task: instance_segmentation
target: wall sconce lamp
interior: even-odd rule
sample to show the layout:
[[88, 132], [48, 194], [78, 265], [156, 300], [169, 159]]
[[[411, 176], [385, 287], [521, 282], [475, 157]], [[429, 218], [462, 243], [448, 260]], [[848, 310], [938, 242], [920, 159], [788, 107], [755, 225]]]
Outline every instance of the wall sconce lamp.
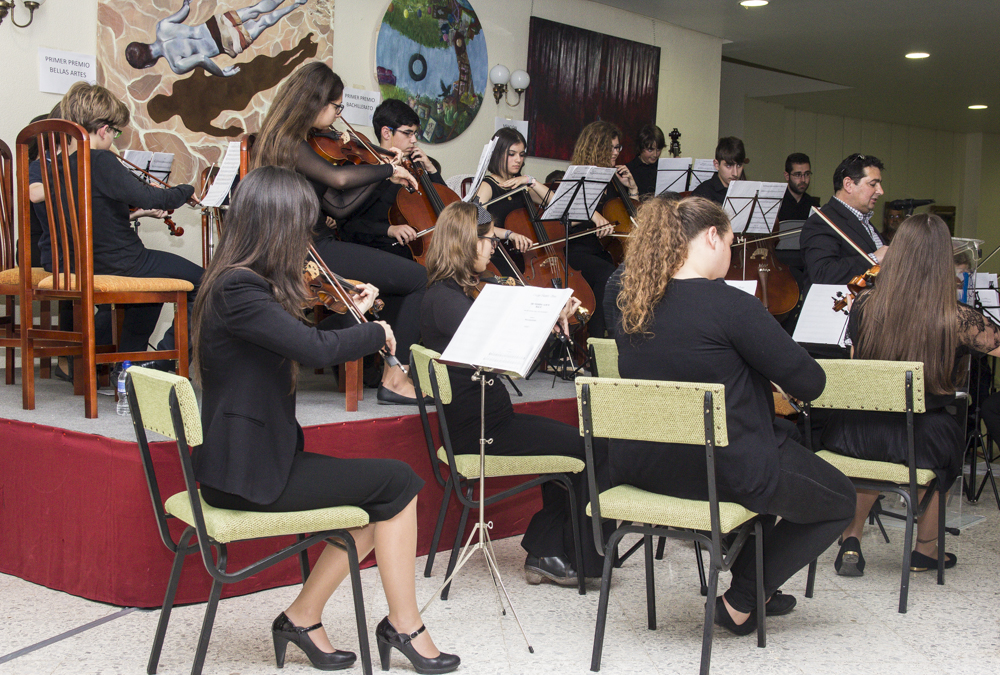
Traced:
[[[46, 1], [44, 0], [24, 0], [23, 4], [30, 12], [28, 22], [22, 25], [16, 22], [11, 13], [11, 22], [16, 26], [20, 28], [24, 28], [28, 26], [32, 23], [34, 11]], [[13, 10], [16, 4], [16, 0], [0, 0], [0, 24], [2, 24], [3, 19]]]
[[[530, 83], [530, 77], [528, 73], [522, 70], [515, 70], [512, 74], [506, 66], [498, 64], [490, 70], [489, 75], [490, 79], [493, 83], [493, 94], [498, 105], [502, 96], [509, 106], [513, 107], [520, 104], [521, 100], [521, 96], [528, 87]], [[517, 102], [511, 103], [507, 98], [508, 82], [517, 94]]]

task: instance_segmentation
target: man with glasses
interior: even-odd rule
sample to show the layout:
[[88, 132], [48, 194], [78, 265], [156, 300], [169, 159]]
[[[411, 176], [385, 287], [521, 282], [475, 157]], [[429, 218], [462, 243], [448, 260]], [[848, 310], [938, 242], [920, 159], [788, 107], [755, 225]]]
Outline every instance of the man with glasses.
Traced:
[[870, 221], [877, 201], [883, 195], [882, 178], [883, 163], [875, 156], [854, 153], [842, 161], [835, 171], [833, 178], [835, 194], [827, 204], [822, 207], [822, 212], [851, 242], [847, 241], [817, 215], [810, 216], [803, 227], [800, 238], [800, 245], [805, 265], [807, 282], [825, 284], [845, 284], [854, 277], [865, 272], [873, 265], [881, 262], [888, 248]]
[[746, 157], [743, 141], [736, 137], [724, 137], [719, 140], [715, 153], [714, 167], [717, 173], [710, 179], [702, 183], [692, 191], [693, 196], [703, 197], [723, 206], [730, 182], [743, 179], [743, 166], [750, 161]]
[[807, 194], [812, 175], [810, 159], [805, 153], [792, 153], [786, 158], [784, 176], [787, 183], [787, 188], [778, 215], [778, 221], [793, 220], [806, 220], [810, 214], [810, 208], [814, 206], [819, 207], [820, 199]]
[[[412, 254], [406, 244], [416, 238], [417, 230], [407, 224], [389, 225], [389, 211], [394, 206], [400, 186], [383, 180], [370, 194], [366, 202], [345, 221], [339, 224], [342, 240], [373, 247], [393, 253], [412, 260]], [[398, 149], [413, 162], [415, 168], [425, 171], [432, 182], [444, 185], [444, 181], [432, 161], [416, 143], [420, 130], [420, 119], [414, 110], [402, 100], [386, 99], [374, 110], [372, 123], [377, 141], [381, 147], [387, 150]]]

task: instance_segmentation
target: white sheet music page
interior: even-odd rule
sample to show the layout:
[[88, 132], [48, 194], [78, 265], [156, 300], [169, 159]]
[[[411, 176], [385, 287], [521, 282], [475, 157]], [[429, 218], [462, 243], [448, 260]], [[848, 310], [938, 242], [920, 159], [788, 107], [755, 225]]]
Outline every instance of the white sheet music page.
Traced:
[[[775, 223], [780, 205], [787, 187], [785, 183], [779, 183], [741, 180], [731, 182], [723, 205], [724, 210], [730, 217], [733, 231], [737, 233], [770, 234]], [[752, 203], [756, 196], [757, 204]]]
[[[555, 193], [544, 212], [542, 219], [554, 220], [559, 219], [569, 205], [568, 217], [570, 221], [585, 221], [590, 219], [607, 185], [615, 174], [615, 167], [604, 167], [577, 165], [571, 165], [567, 169]], [[581, 179], [585, 180], [577, 192]]]
[[561, 289], [526, 287], [510, 287], [487, 284], [475, 301], [442, 355], [442, 362], [512, 372], [524, 377], [542, 349], [561, 310], [572, 295], [572, 289]]
[[495, 147], [499, 139], [493, 138], [484, 146], [477, 168], [474, 180], [469, 191], [463, 199], [466, 202], [470, 202], [476, 194], [481, 183], [486, 174], [490, 158], [491, 158]]
[[658, 159], [656, 187], [654, 191], [656, 195], [660, 195], [664, 192], [670, 191], [675, 192], [682, 192], [687, 190], [687, 179], [688, 171], [691, 167], [692, 158], [662, 158]]
[[751, 295], [756, 295], [757, 287], [759, 282], [755, 279], [749, 280], [734, 280], [724, 279], [725, 283], [730, 286], [737, 288]]
[[710, 179], [716, 172], [714, 165], [714, 160], [710, 159], [696, 159], [693, 161], [691, 182], [688, 189], [693, 190], [702, 183]]
[[154, 152], [150, 160], [149, 167], [149, 172], [166, 183], [172, 170], [172, 164], [174, 160], [174, 153]]
[[240, 141], [230, 141], [226, 152], [210, 190], [202, 200], [202, 207], [220, 207], [225, 200], [240, 169]]
[[792, 338], [799, 343], [838, 345], [842, 347], [846, 346], [846, 329], [848, 317], [843, 311], [838, 312], [833, 310], [833, 305], [838, 297], [847, 296], [849, 291], [846, 285], [826, 284], [813, 284], [808, 292]]
[[[148, 151], [136, 150], [125, 150], [122, 154], [124, 159], [143, 169], [148, 169], [154, 153]], [[126, 168], [138, 178], [144, 182], [148, 182], [148, 177], [137, 169], [126, 164]]]

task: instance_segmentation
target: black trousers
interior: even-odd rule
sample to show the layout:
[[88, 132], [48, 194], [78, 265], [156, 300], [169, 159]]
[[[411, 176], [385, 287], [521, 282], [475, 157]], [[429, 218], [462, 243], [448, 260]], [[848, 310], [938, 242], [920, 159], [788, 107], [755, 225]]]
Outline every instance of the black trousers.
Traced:
[[379, 289], [379, 297], [385, 302], [385, 308], [379, 317], [388, 322], [392, 328], [397, 342], [396, 355], [402, 363], [408, 363], [410, 345], [419, 341], [419, 326], [420, 308], [427, 284], [427, 276], [425, 268], [412, 260], [371, 247], [339, 241], [330, 236], [314, 240], [314, 247], [330, 269], [340, 276], [372, 284]]
[[[826, 550], [846, 528], [855, 515], [856, 491], [850, 480], [841, 472], [792, 439], [787, 439], [780, 447], [777, 488], [768, 506], [768, 515], [763, 528], [764, 584], [765, 592], [769, 598], [782, 584]], [[739, 612], [752, 612], [756, 606], [756, 567], [754, 543], [750, 540], [742, 550], [732, 568], [732, 585], [725, 595], [731, 606]], [[776, 524], [774, 516], [781, 516], [781, 522]]]
[[[191, 312], [204, 270], [202, 267], [178, 255], [167, 252], [147, 249], [136, 267], [123, 276], [142, 278], [165, 278], [186, 280], [193, 284], [194, 290], [187, 294], [187, 308], [189, 327]], [[123, 326], [119, 347], [119, 351], [145, 351], [160, 315], [162, 303], [125, 305]], [[160, 349], [171, 349], [175, 347], [174, 328], [172, 324], [156, 347]], [[189, 348], [192, 334], [189, 330]]]
[[609, 279], [616, 269], [611, 256], [604, 250], [596, 236], [588, 235], [569, 242], [568, 260], [571, 267], [581, 272], [593, 291], [596, 302], [596, 308], [588, 324], [588, 332], [591, 337], [605, 338], [606, 322], [603, 309], [605, 290]]

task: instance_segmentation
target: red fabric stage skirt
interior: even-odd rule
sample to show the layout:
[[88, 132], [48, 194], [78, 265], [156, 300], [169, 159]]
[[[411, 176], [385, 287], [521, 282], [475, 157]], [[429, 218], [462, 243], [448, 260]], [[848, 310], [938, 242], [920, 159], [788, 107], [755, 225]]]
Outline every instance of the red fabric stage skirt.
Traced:
[[[161, 606], [173, 557], [160, 540], [136, 443], [11, 420], [0, 421], [0, 572], [82, 597], [119, 606], [154, 607]], [[433, 476], [418, 414], [309, 427], [305, 429], [306, 447], [343, 457], [380, 457], [407, 461], [426, 482], [418, 500], [418, 555], [428, 554], [443, 491]], [[495, 525], [490, 535], [497, 539], [522, 534], [531, 516], [540, 508], [539, 490], [532, 490], [491, 507], [488, 515]], [[296, 558], [291, 558], [255, 576], [224, 588], [224, 597], [302, 582]], [[176, 446], [172, 441], [151, 444], [163, 498], [184, 489]], [[177, 604], [206, 601], [212, 583], [198, 555], [187, 556], [177, 595]], [[236, 569], [294, 540], [290, 537], [229, 545], [229, 569]], [[517, 412], [547, 416], [577, 426], [576, 399], [563, 399], [515, 405]], [[453, 500], [441, 540], [434, 576], [443, 576], [461, 511]], [[517, 482], [492, 481], [488, 494]], [[172, 527], [175, 542], [184, 525], [175, 521]], [[314, 546], [310, 552], [314, 560], [322, 548]]]

